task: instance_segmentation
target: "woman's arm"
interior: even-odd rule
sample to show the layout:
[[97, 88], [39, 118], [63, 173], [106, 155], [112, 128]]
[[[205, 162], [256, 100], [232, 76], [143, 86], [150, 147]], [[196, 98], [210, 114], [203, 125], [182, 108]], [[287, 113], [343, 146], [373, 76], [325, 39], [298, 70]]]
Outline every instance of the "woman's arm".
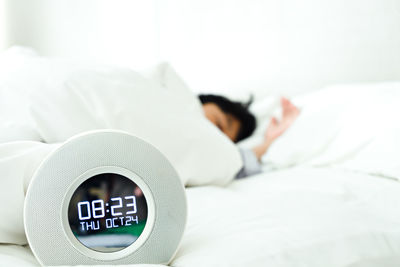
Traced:
[[236, 179], [242, 178], [260, 173], [262, 171], [261, 164], [261, 160], [263, 156], [267, 151], [273, 142], [285, 132], [293, 123], [298, 116], [301, 111], [295, 106], [286, 98], [281, 98], [282, 114], [282, 118], [280, 122], [274, 117], [271, 120], [268, 126], [264, 135], [264, 139], [262, 143], [256, 146], [251, 150], [239, 149], [240, 151], [243, 163], [243, 166], [236, 176]]
[[255, 146], [252, 150], [254, 153], [256, 157], [260, 162], [261, 160], [263, 155], [265, 154], [272, 143], [273, 142], [269, 140], [265, 140], [264, 142], [259, 145]]
[[282, 118], [279, 122], [274, 116], [271, 120], [268, 126], [264, 135], [264, 141], [260, 144], [254, 147], [253, 151], [259, 161], [261, 161], [262, 157], [267, 151], [273, 142], [285, 132], [294, 122], [298, 116], [300, 112], [299, 108], [297, 107], [291, 102], [286, 98], [282, 97], [281, 100], [282, 114]]

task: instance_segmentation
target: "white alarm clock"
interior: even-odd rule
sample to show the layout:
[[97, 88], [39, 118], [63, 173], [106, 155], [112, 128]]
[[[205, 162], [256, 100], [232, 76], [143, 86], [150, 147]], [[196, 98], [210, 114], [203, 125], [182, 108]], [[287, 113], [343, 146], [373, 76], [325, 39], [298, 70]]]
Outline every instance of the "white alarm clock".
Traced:
[[187, 211], [185, 194], [183, 186], [176, 171], [167, 159], [155, 147], [140, 139], [124, 132], [106, 130], [87, 133], [71, 138], [47, 157], [36, 171], [29, 186], [25, 202], [24, 217], [25, 229], [29, 244], [35, 256], [42, 265], [99, 265], [147, 263], [151, 264], [168, 263], [176, 252], [185, 228]]

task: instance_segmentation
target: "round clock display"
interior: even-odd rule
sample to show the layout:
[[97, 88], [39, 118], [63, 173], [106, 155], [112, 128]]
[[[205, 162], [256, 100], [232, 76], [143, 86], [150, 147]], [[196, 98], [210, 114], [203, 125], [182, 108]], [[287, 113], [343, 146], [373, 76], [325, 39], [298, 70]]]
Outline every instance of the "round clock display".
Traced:
[[103, 173], [90, 178], [81, 184], [74, 192], [69, 203], [68, 212], [69, 225], [75, 237], [85, 246], [93, 250], [101, 252], [113, 252], [121, 250], [129, 246], [136, 241], [143, 231], [146, 224], [148, 212], [146, 199], [141, 188], [127, 177], [113, 173]]

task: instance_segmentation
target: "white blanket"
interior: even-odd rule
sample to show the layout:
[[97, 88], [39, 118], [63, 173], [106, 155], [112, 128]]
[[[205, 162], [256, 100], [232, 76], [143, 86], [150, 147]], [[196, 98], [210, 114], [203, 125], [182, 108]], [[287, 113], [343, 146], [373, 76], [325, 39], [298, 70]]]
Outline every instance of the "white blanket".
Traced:
[[177, 267], [218, 266], [253, 266], [294, 267], [298, 266], [317, 267], [338, 267], [353, 266], [366, 267], [397, 266], [400, 262], [400, 213], [397, 209], [400, 205], [400, 183], [390, 180], [334, 169], [295, 168], [287, 170], [265, 173], [252, 178], [236, 181], [226, 188], [210, 187], [188, 189], [189, 213], [189, 223], [181, 248], [172, 264]]
[[169, 65], [163, 64], [154, 67], [152, 72], [146, 71], [147, 78], [132, 69], [110, 66], [94, 66], [73, 61], [57, 60], [33, 56], [24, 49], [13, 48], [0, 55], [0, 143], [8, 141], [43, 141], [47, 143], [62, 142], [76, 134], [97, 129], [114, 129], [126, 131], [143, 139], [155, 146], [169, 159], [176, 169], [185, 185], [218, 184], [227, 184], [242, 167], [240, 153], [232, 142], [205, 118], [200, 102]]

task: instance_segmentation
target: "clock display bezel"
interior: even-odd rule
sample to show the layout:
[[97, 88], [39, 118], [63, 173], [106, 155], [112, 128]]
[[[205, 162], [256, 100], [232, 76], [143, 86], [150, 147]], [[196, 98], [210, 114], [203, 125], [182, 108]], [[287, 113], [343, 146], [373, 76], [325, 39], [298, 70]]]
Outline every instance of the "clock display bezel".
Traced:
[[[61, 220], [63, 229], [66, 235], [68, 240], [73, 247], [82, 254], [97, 260], [113, 260], [122, 258], [129, 255], [141, 247], [149, 237], [153, 228], [155, 220], [155, 207], [153, 197], [151, 191], [145, 182], [135, 173], [127, 169], [115, 166], [101, 166], [88, 170], [78, 177], [72, 182], [65, 195], [62, 204]], [[114, 173], [126, 177], [136, 184], [142, 191], [146, 200], [148, 212], [146, 224], [143, 231], [135, 242], [123, 249], [112, 252], [102, 252], [94, 250], [85, 246], [76, 238], [71, 229], [68, 218], [68, 208], [72, 197], [77, 188], [85, 181], [97, 175], [107, 173]]]

